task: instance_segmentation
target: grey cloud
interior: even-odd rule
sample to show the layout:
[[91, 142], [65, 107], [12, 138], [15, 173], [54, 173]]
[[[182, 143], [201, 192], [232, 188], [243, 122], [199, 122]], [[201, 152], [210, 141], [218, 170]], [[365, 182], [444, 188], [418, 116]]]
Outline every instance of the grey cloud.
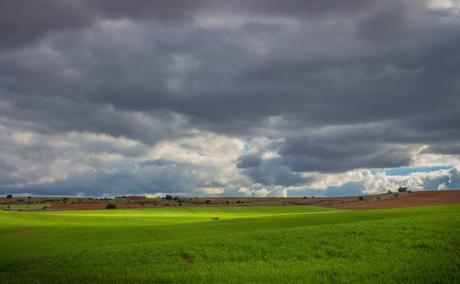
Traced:
[[181, 22], [185, 19], [190, 18], [191, 13], [206, 5], [211, 5], [212, 1], [203, 0], [193, 1], [182, 0], [173, 2], [164, 0], [137, 0], [128, 2], [120, 0], [111, 1], [101, 0], [90, 1], [82, 0], [61, 1], [57, 0], [22, 1], [6, 0], [0, 3], [0, 34], [2, 38], [0, 47], [13, 48], [29, 44], [53, 32], [69, 32], [89, 27], [99, 20], [109, 19], [144, 19], [162, 22]]
[[[127, 149], [83, 140], [80, 151], [118, 153], [124, 160], [146, 156], [146, 148], [162, 142], [211, 132], [247, 140], [260, 135], [285, 144], [237, 158], [235, 165], [250, 179], [265, 185], [300, 185], [307, 182], [299, 173], [312, 171], [337, 172], [358, 168], [395, 167], [409, 165], [415, 148], [425, 144], [432, 153], [457, 155], [460, 135], [457, 118], [460, 114], [460, 21], [452, 13], [428, 10], [424, 1], [315, 0], [261, 1], [120, 1], [64, 1], [44, 0], [28, 2], [7, 0], [0, 2], [0, 126], [47, 135], [59, 135], [71, 132], [100, 134], [137, 141], [139, 146]], [[10, 155], [3, 159], [7, 165], [43, 158], [45, 162], [39, 171], [12, 175], [10, 171], [1, 170], [9, 184], [17, 184], [46, 176], [46, 167], [64, 154], [44, 143], [28, 147], [11, 143], [1, 149]], [[111, 179], [125, 185], [124, 174], [93, 175], [94, 185], [99, 178], [109, 185]], [[263, 151], [277, 151], [281, 157], [265, 160], [259, 158]], [[189, 183], [191, 187], [210, 183], [210, 180]], [[135, 180], [144, 178], [134, 173], [128, 173]], [[160, 167], [146, 163], [139, 168]], [[188, 165], [190, 171], [196, 166]]]
[[274, 186], [278, 185], [285, 186], [291, 186], [304, 184], [310, 181], [308, 180], [310, 179], [302, 177], [299, 173], [293, 172], [290, 168], [283, 165], [283, 160], [275, 158], [275, 159], [263, 160], [259, 166], [251, 167], [247, 167], [242, 170], [244, 174], [251, 178], [252, 181], [267, 186]]
[[262, 159], [257, 155], [251, 154], [253, 155], [248, 155], [240, 156], [237, 160], [237, 167], [240, 168], [248, 168], [257, 167], [261, 165]]

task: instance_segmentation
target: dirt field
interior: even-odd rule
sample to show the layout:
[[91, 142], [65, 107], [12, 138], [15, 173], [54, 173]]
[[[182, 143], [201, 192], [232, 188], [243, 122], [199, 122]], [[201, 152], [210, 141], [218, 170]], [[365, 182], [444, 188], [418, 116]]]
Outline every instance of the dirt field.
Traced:
[[368, 196], [364, 196], [363, 200], [359, 200], [359, 197], [348, 197], [335, 200], [324, 200], [321, 205], [325, 206], [329, 206], [337, 208], [362, 209], [373, 209], [396, 208], [423, 206], [460, 203], [460, 190], [448, 190], [444, 191], [430, 191], [407, 193], [396, 193]]
[[130, 198], [103, 199], [78, 197], [33, 197], [27, 198], [21, 197], [9, 199], [1, 198], [0, 203], [5, 210], [80, 210], [103, 209], [110, 203], [116, 204], [116, 208], [144, 208], [167, 207], [175, 207], [184, 206], [188, 207], [205, 206], [256, 206], [269, 205], [288, 206], [292, 205], [313, 206], [320, 206], [350, 209], [373, 209], [396, 208], [460, 203], [460, 190], [447, 190], [445, 191], [430, 191], [416, 192], [390, 193], [375, 195], [340, 197], [311, 197], [289, 198], [226, 198], [182, 197], [178, 200], [167, 200], [163, 198], [146, 198], [138, 196]]

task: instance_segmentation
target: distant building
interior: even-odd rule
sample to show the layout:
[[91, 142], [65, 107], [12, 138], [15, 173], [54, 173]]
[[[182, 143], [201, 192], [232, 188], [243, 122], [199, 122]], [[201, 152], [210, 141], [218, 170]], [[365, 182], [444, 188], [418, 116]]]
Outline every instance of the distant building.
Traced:
[[399, 187], [398, 190], [398, 192], [407, 192], [408, 190], [408, 188], [406, 187]]

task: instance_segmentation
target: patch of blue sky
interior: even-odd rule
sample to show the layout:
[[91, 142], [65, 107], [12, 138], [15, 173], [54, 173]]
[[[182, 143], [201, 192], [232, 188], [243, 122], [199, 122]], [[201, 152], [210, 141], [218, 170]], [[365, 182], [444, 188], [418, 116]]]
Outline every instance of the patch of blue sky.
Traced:
[[242, 154], [246, 154], [248, 153], [250, 149], [250, 145], [247, 143], [245, 143], [244, 146], [243, 151], [242, 149]]
[[409, 175], [416, 172], [421, 172], [425, 173], [430, 172], [441, 170], [447, 170], [452, 168], [452, 166], [432, 166], [428, 167], [401, 167], [397, 168], [379, 169], [370, 169], [371, 173], [375, 174], [379, 172], [384, 172], [389, 176], [404, 176]]

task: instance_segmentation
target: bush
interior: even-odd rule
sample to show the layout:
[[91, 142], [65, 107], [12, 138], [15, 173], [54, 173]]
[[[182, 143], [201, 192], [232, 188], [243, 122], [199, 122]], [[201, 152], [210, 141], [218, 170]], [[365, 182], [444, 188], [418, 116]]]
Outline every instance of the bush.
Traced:
[[166, 195], [165, 198], [167, 200], [173, 200], [173, 196], [171, 195]]
[[178, 201], [180, 201], [180, 197], [179, 196], [175, 196], [174, 195], [173, 200]]
[[361, 195], [359, 198], [360, 201], [363, 201], [364, 199], [363, 195], [362, 197]]
[[13, 196], [10, 194], [9, 193], [6, 197], [7, 199], [11, 199]]
[[105, 208], [108, 209], [116, 209], [116, 205], [112, 203], [108, 203], [110, 204], [107, 204]]
[[227, 200], [224, 202], [227, 204], [231, 203]]
[[210, 204], [211, 202], [211, 200], [206, 200], [205, 202], [206, 204]]

